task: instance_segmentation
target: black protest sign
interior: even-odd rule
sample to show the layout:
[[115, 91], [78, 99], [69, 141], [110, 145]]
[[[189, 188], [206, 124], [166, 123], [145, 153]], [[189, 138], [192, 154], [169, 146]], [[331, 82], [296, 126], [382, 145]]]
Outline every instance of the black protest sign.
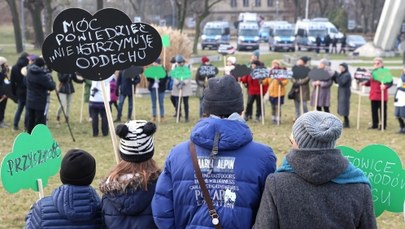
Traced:
[[288, 79], [292, 78], [293, 74], [294, 73], [290, 70], [282, 69], [271, 69], [269, 73], [269, 74], [271, 78], [280, 79]]
[[0, 99], [1, 101], [1, 96], [4, 95], [5, 95], [14, 102], [16, 103], [18, 102], [18, 98], [12, 93], [12, 87], [10, 83], [6, 83], [6, 82], [1, 85], [0, 86]]
[[198, 70], [199, 75], [203, 77], [207, 77], [214, 76], [218, 73], [218, 69], [215, 66], [211, 65], [201, 65]]
[[357, 68], [355, 73], [354, 74], [354, 79], [355, 79], [360, 82], [369, 81], [371, 77], [371, 73], [365, 69], [363, 68]]
[[234, 69], [230, 72], [232, 76], [237, 77], [241, 77], [247, 75], [249, 75], [251, 73], [251, 69], [249, 68], [245, 65], [236, 64]]
[[263, 67], [258, 67], [256, 68], [251, 71], [251, 75], [253, 79], [263, 79], [269, 77], [269, 70], [267, 68]]
[[141, 66], [145, 66], [154, 62], [160, 55], [162, 48], [162, 41], [160, 35], [152, 26], [142, 23], [132, 23], [131, 19], [124, 13], [116, 9], [108, 8], [100, 10], [93, 15], [83, 9], [75, 8], [71, 8], [63, 11], [56, 17], [53, 26], [53, 32], [45, 40], [42, 47], [42, 52], [48, 67], [62, 73], [69, 73], [78, 72], [86, 78], [92, 80], [102, 80], [111, 76], [115, 70], [126, 69], [132, 65]]
[[293, 74], [292, 77], [295, 79], [302, 79], [308, 76], [308, 74], [310, 71], [310, 69], [308, 67], [304, 66], [293, 66], [292, 70]]
[[122, 71], [124, 72], [122, 73], [124, 78], [135, 78], [139, 76], [139, 75], [143, 73], [143, 67], [135, 66], [130, 66], [130, 67]]
[[326, 70], [322, 69], [314, 68], [316, 69], [311, 70], [308, 74], [309, 78], [314, 81], [320, 80], [318, 81], [324, 81], [328, 80], [332, 78]]

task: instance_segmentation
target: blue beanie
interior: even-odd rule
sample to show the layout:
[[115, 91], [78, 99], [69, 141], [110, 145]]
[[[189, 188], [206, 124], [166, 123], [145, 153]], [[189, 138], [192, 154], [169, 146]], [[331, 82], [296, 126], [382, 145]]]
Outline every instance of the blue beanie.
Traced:
[[343, 126], [341, 121], [335, 116], [329, 113], [317, 111], [313, 111], [304, 114], [299, 117], [295, 122], [293, 126], [292, 131], [293, 137], [297, 144], [300, 149], [305, 148], [334, 148], [337, 140], [341, 135]]

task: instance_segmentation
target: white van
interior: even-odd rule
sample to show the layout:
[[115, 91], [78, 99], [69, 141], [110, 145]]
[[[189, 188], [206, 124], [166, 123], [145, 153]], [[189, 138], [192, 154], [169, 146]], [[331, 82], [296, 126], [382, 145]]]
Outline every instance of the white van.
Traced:
[[201, 37], [201, 46], [203, 50], [206, 48], [218, 49], [221, 43], [222, 44], [229, 44], [230, 42], [230, 27], [229, 22], [217, 21], [213, 21], [211, 22], [207, 22], [204, 27], [202, 36]]
[[327, 32], [332, 39], [336, 37], [339, 40], [343, 38], [343, 33], [339, 32], [335, 25], [330, 22], [327, 18], [315, 18], [310, 21], [317, 23], [326, 27], [327, 31]]
[[270, 25], [269, 47], [269, 50], [278, 51], [278, 50], [291, 51], [295, 51], [295, 33], [293, 25], [288, 23], [282, 22], [280, 23], [276, 22]]
[[257, 23], [253, 22], [240, 22], [238, 28], [237, 49], [239, 51], [243, 49], [252, 49], [254, 50], [259, 49], [260, 40], [259, 35], [259, 28]]
[[306, 19], [302, 20], [297, 21], [295, 29], [296, 40], [296, 44], [299, 51], [303, 48], [305, 48], [309, 51], [310, 51], [315, 48], [316, 48], [316, 36], [320, 36], [322, 43], [323, 43], [324, 38], [328, 32], [327, 27], [323, 24], [318, 22], [314, 22], [310, 20]]

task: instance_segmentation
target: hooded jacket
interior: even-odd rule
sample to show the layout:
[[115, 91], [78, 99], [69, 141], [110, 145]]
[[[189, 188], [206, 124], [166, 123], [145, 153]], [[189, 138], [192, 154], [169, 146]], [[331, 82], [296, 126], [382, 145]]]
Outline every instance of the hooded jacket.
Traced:
[[27, 97], [26, 104], [27, 108], [37, 110], [45, 110], [47, 100], [48, 92], [55, 89], [55, 82], [52, 80], [51, 75], [45, 72], [44, 68], [38, 66], [34, 64], [29, 66], [28, 71], [26, 78], [27, 93]]
[[11, 72], [10, 78], [12, 89], [12, 93], [19, 99], [25, 101], [26, 99], [26, 90], [27, 90], [25, 85], [23, 82], [24, 77], [21, 72], [22, 68], [28, 65], [28, 59], [25, 57], [20, 57], [17, 61], [16, 65], [13, 66]]
[[101, 217], [100, 200], [95, 190], [90, 186], [62, 185], [53, 191], [52, 195], [41, 199], [33, 205], [26, 219], [26, 229], [35, 229], [39, 228], [46, 229], [55, 229], [59, 228], [72, 229], [95, 229], [101, 227]]
[[[362, 172], [358, 173], [347, 173], [350, 165], [347, 159], [341, 154], [340, 150], [334, 149], [301, 149], [297, 150], [291, 150], [286, 157], [290, 165], [290, 172], [281, 171], [274, 174], [269, 175], [266, 181], [266, 186], [255, 222], [255, 229], [262, 228], [286, 228], [290, 229], [301, 228], [358, 228], [371, 229], [376, 228], [376, 222], [373, 210], [373, 206], [370, 187], [367, 179]], [[344, 174], [349, 176], [339, 176]]]
[[71, 94], [75, 92], [74, 86], [73, 85], [73, 81], [77, 83], [83, 83], [84, 80], [79, 79], [75, 73], [72, 74], [58, 73], [58, 78], [60, 82], [59, 87], [59, 93], [67, 94]]
[[[253, 141], [251, 132], [248, 126], [238, 114], [236, 120], [231, 119], [234, 114], [227, 119], [222, 119], [215, 117], [203, 118], [194, 127], [191, 134], [191, 141], [196, 145], [196, 152], [201, 170], [214, 205], [218, 213], [222, 228], [251, 228], [259, 205], [266, 177], [275, 170], [276, 158], [271, 148]], [[152, 205], [154, 220], [158, 227], [162, 229], [169, 228], [213, 228], [210, 217], [197, 180], [195, 175], [189, 148], [189, 140], [174, 147], [166, 161], [164, 171], [159, 177]], [[214, 144], [215, 133], [219, 133], [218, 154], [213, 158], [212, 165], [210, 159], [210, 154]]]
[[141, 187], [141, 182], [140, 177], [131, 177], [127, 179], [118, 181], [113, 181], [107, 180], [101, 183], [100, 188], [101, 192], [104, 194], [102, 198], [102, 210], [105, 228], [145, 228], [152, 229], [157, 228], [154, 223], [152, 214], [151, 203], [153, 195], [155, 191], [156, 181], [148, 184], [146, 192]]

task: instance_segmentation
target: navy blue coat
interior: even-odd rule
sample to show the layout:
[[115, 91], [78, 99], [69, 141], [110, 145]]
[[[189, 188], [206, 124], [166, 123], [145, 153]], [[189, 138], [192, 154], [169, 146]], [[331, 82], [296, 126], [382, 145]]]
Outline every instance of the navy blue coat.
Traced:
[[10, 78], [12, 89], [13, 94], [18, 97], [19, 100], [25, 101], [26, 99], [26, 91], [27, 89], [23, 81], [24, 77], [21, 72], [22, 68], [28, 65], [28, 59], [25, 57], [20, 57], [17, 62], [16, 65], [13, 66], [11, 71]]
[[52, 79], [49, 73], [46, 73], [44, 69], [33, 64], [34, 65], [29, 65], [27, 75], [25, 79], [26, 80], [27, 92], [26, 107], [30, 109], [39, 110], [45, 110], [47, 100], [48, 92], [55, 89], [55, 83]]
[[153, 220], [151, 205], [151, 202], [155, 191], [156, 181], [148, 184], [147, 192], [140, 188], [139, 182], [132, 183], [129, 185], [122, 184], [116, 181], [117, 182], [104, 182], [100, 185], [100, 189], [104, 194], [102, 198], [102, 211], [105, 228], [146, 229], [153, 229], [157, 228]]
[[[191, 139], [195, 144], [200, 167], [213, 203], [218, 213], [222, 228], [227, 229], [235, 228], [244, 229], [251, 228], [254, 222], [264, 188], [267, 175], [275, 171], [276, 165], [276, 158], [271, 148], [267, 146], [253, 141], [252, 134], [248, 126], [238, 114], [235, 120], [210, 117], [201, 119], [192, 130]], [[152, 208], [155, 222], [159, 229], [174, 228], [214, 228], [208, 213], [208, 209], [204, 201], [198, 181], [195, 176], [189, 149], [189, 140], [174, 147], [166, 161], [164, 170], [159, 177], [154, 197], [152, 201]], [[213, 147], [214, 137], [216, 132], [220, 134], [219, 146], [219, 152], [213, 161], [213, 169], [211, 174], [207, 173], [210, 169], [210, 153]]]
[[94, 189], [89, 186], [83, 186], [63, 185], [54, 190], [51, 196], [45, 197], [34, 204], [26, 218], [26, 229], [58, 229], [62, 228], [67, 229], [91, 229], [100, 228], [102, 224], [101, 217], [100, 198]]
[[132, 78], [125, 78], [122, 73], [122, 71], [120, 71], [119, 74], [117, 81], [117, 90], [119, 90], [119, 93], [116, 93], [120, 95], [127, 96], [132, 95], [132, 87], [139, 83], [140, 81], [140, 77], [138, 74], [136, 77]]

